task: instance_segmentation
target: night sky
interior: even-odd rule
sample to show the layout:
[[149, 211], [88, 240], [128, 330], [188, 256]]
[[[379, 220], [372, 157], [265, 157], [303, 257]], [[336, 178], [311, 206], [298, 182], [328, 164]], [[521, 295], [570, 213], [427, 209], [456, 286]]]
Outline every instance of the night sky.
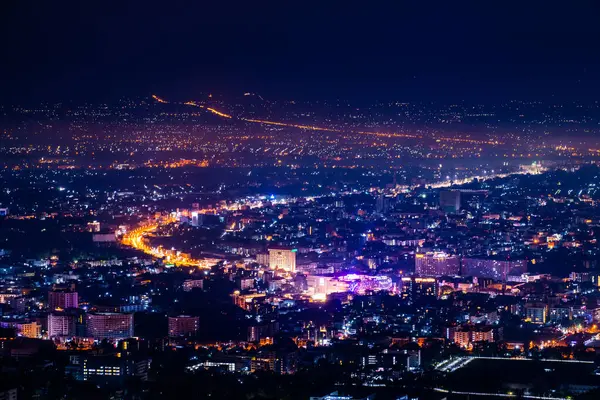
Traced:
[[0, 46], [3, 56], [0, 65], [0, 101], [5, 103], [68, 100], [107, 100], [134, 95], [144, 96], [154, 92], [173, 98], [193, 97], [200, 92], [231, 94], [251, 91], [278, 98], [330, 99], [338, 97], [366, 101], [381, 99], [418, 100], [460, 99], [484, 102], [499, 98], [546, 99], [596, 99], [600, 88], [600, 6], [597, 1], [482, 1], [464, 2], [446, 1], [300, 2], [219, 1], [212, 4], [202, 1], [46, 1], [9, 0], [4, 2], [0, 11]]

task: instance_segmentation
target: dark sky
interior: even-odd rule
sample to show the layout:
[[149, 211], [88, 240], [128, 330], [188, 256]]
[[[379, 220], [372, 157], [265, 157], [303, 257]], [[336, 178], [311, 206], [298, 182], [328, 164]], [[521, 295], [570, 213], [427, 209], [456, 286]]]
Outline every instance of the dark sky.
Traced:
[[39, 100], [97, 100], [157, 92], [169, 97], [192, 97], [199, 92], [232, 93], [255, 91], [272, 97], [291, 98], [347, 98], [371, 100], [389, 98], [404, 100], [470, 99], [476, 101], [498, 98], [547, 98], [553, 95], [561, 99], [600, 98], [600, 1], [425, 1], [293, 1], [190, 1], [160, 0], [130, 1], [4, 0], [0, 10], [0, 102], [35, 102]]

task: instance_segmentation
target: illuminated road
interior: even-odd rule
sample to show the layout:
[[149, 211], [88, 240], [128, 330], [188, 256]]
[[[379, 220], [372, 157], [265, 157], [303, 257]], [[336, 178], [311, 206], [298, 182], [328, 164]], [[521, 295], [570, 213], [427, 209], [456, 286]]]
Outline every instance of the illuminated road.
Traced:
[[160, 227], [177, 221], [173, 218], [161, 219], [162, 222], [156, 222], [145, 224], [132, 230], [123, 236], [121, 243], [126, 246], [136, 249], [157, 258], [162, 259], [167, 263], [185, 267], [194, 267], [207, 269], [214, 265], [221, 260], [215, 259], [194, 259], [189, 255], [173, 249], [169, 250], [162, 247], [152, 247], [147, 243], [146, 236], [154, 233]]
[[[344, 132], [390, 138], [423, 138], [423, 136], [399, 133], [388, 133], [361, 131], [348, 131], [318, 126], [313, 126], [287, 123], [274, 121], [255, 119], [249, 119], [241, 117], [236, 119], [246, 122], [302, 129], [307, 130], [331, 132]], [[430, 139], [438, 141], [445, 141], [477, 144], [498, 145], [503, 143], [496, 141], [490, 141], [470, 139], [460, 138], [438, 137], [434, 137]], [[182, 104], [201, 108], [210, 112], [217, 116], [229, 119], [235, 118], [231, 115], [224, 113], [213, 108], [207, 107], [194, 101], [189, 101]], [[153, 99], [160, 103], [167, 103], [169, 102], [155, 95], [151, 95]]]
[[[514, 357], [510, 358], [500, 357], [470, 356], [463, 357], [451, 358], [443, 361], [434, 368], [439, 371], [451, 373], [465, 366], [474, 360], [479, 359], [494, 360], [517, 361], [537, 361], [533, 359], [522, 357]], [[469, 396], [482, 396], [491, 397], [514, 398], [536, 399], [543, 400], [567, 400], [567, 398], [529, 395], [518, 395], [512, 392], [504, 393], [471, 392], [450, 390], [441, 388], [434, 388], [435, 392]], [[576, 360], [566, 360], [544, 359], [539, 359], [538, 362], [553, 362], [569, 363], [590, 364], [594, 364], [594, 361]]]
[[159, 103], [166, 104], [169, 102], [155, 95], [152, 95], [152, 98], [158, 102]]
[[[186, 267], [194, 267], [207, 269], [216, 264], [222, 260], [216, 258], [194, 259], [191, 255], [179, 250], [173, 249], [166, 249], [161, 246], [157, 247], [152, 247], [148, 242], [146, 237], [155, 233], [159, 227], [179, 222], [176, 218], [172, 216], [170, 217], [160, 217], [156, 221], [145, 223], [128, 232], [122, 237], [120, 241], [122, 245], [133, 248], [151, 256], [165, 260], [166, 263]], [[204, 209], [197, 211], [202, 214], [209, 213], [215, 213], [221, 210], [235, 211], [239, 205], [234, 204], [230, 206], [223, 205], [216, 209]], [[259, 201], [255, 203], [245, 204], [251, 208], [259, 208], [263, 207], [263, 202]], [[285, 204], [287, 200], [283, 199], [269, 201], [272, 204]]]
[[511, 393], [490, 393], [474, 392], [452, 391], [440, 388], [435, 388], [434, 391], [441, 393], [461, 395], [472, 396], [500, 397], [505, 398], [522, 398], [526, 399], [549, 400], [566, 400], [569, 398], [559, 397], [554, 397], [540, 396], [515, 394]]
[[[177, 222], [177, 219], [173, 217], [167, 218], [160, 218], [155, 222], [146, 223], [126, 233], [121, 239], [121, 243], [126, 246], [136, 249], [154, 257], [165, 260], [168, 263], [180, 266], [191, 267], [195, 267], [207, 269], [219, 262], [219, 259], [193, 259], [189, 254], [173, 249], [165, 249], [161, 246], [157, 247], [153, 247], [148, 244], [146, 237], [156, 232], [159, 227]], [[453, 181], [444, 181], [432, 183], [428, 185], [434, 188], [439, 188], [448, 187], [452, 185], [460, 185], [471, 182], [475, 179], [483, 180], [499, 178], [503, 178], [517, 174], [541, 174], [544, 170], [538, 166], [510, 173], [494, 174], [483, 176], [475, 176]], [[260, 201], [253, 204], [245, 204], [252, 208], [262, 208], [264, 204]], [[276, 201], [270, 201], [274, 204], [285, 204], [288, 200], [280, 199]], [[235, 205], [230, 207], [224, 206], [220, 208], [231, 211], [235, 210]], [[212, 212], [213, 213], [219, 211], [214, 209], [212, 210], [201, 210], [200, 213]], [[454, 370], [455, 365], [451, 365], [448, 369]], [[455, 366], [459, 367], [466, 365], [461, 363]], [[163, 102], [165, 101], [156, 97], [157, 101]], [[317, 198], [322, 196], [311, 196], [312, 199]], [[410, 189], [408, 186], [404, 189]]]
[[515, 361], [528, 361], [551, 362], [582, 364], [594, 364], [594, 361], [563, 359], [537, 359], [535, 360], [531, 358], [521, 357], [497, 357], [475, 356], [467, 356], [463, 357], [451, 358], [443, 361], [436, 366], [435, 369], [444, 372], [452, 372], [465, 366], [472, 361], [476, 359], [492, 360]]
[[477, 175], [461, 179], [440, 181], [435, 183], [430, 184], [426, 184], [426, 186], [429, 186], [435, 189], [440, 188], [449, 187], [455, 185], [462, 185], [473, 182], [476, 178], [481, 181], [499, 178], [504, 178], [515, 175], [520, 175], [529, 174], [536, 175], [542, 173], [546, 169], [538, 168], [536, 169], [528, 169], [522, 170], [506, 173], [500, 173], [485, 175]]
[[449, 359], [444, 361], [436, 366], [436, 369], [443, 372], [452, 372], [465, 366], [472, 361], [475, 357], [457, 357], [459, 358]]

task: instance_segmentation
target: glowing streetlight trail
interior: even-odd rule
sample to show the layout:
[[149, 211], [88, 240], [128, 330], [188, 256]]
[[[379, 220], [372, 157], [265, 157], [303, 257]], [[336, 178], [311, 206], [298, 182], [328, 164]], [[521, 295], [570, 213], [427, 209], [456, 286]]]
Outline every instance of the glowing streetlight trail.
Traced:
[[[161, 247], [153, 247], [149, 245], [145, 239], [146, 236], [155, 232], [160, 226], [164, 226], [178, 221], [173, 217], [159, 219], [158, 221], [144, 224], [132, 230], [124, 235], [120, 241], [124, 245], [136, 249], [157, 258], [164, 259], [168, 262], [177, 265], [182, 266], [204, 268], [209, 268], [217, 263], [219, 259], [203, 259], [205, 260], [194, 259], [190, 256], [182, 252], [173, 250], [166, 250]], [[505, 173], [499, 173], [483, 176], [474, 176], [468, 177], [454, 181], [446, 181], [434, 182], [428, 185], [434, 188], [440, 188], [468, 183], [475, 179], [486, 180], [506, 177], [519, 174], [539, 174], [546, 170], [536, 166], [534, 169], [529, 169]], [[198, 211], [201, 213], [215, 213], [218, 209], [205, 209]], [[257, 204], [251, 204], [249, 208], [262, 208], [264, 203], [260, 202]], [[235, 209], [235, 207], [221, 206], [220, 209], [231, 210]], [[311, 196], [314, 199], [322, 196]], [[405, 189], [411, 189], [408, 185]], [[455, 368], [454, 364], [449, 368]], [[198, 105], [199, 107], [204, 108], [204, 106]], [[459, 368], [464, 365], [458, 365]]]
[[251, 119], [239, 118], [242, 120], [248, 122], [263, 124], [273, 125], [286, 127], [290, 127], [309, 130], [329, 131], [332, 132], [341, 132], [343, 131], [331, 128], [327, 128], [314, 126], [301, 125], [270, 121], [263, 120]]
[[161, 98], [156, 95], [154, 95], [153, 93], [152, 98], [155, 100], [159, 103], [166, 104], [169, 102]]
[[[367, 135], [371, 135], [379, 137], [394, 138], [423, 138], [423, 136], [418, 135], [394, 133], [388, 133], [361, 131], [345, 131], [343, 130], [318, 126], [314, 126], [286, 123], [282, 122], [238, 117], [237, 119], [241, 121], [261, 124], [285, 127], [316, 131], [335, 132], [339, 133], [346, 132]], [[460, 138], [436, 137], [438, 138], [432, 138], [438, 141], [446, 141], [466, 143], [477, 144], [498, 145], [503, 143], [496, 141], [490, 141]], [[224, 113], [216, 109], [199, 104], [194, 101], [188, 101], [183, 103], [185, 105], [201, 108], [217, 116], [229, 119], [235, 119], [232, 115]], [[160, 103], [168, 103], [167, 101], [155, 95], [151, 97]]]
[[215, 264], [219, 260], [202, 260], [194, 259], [190, 256], [174, 250], [166, 250], [161, 247], [153, 247], [148, 244], [145, 238], [146, 236], [155, 232], [160, 226], [175, 222], [175, 218], [167, 218], [162, 223], [158, 222], [146, 224], [132, 230], [123, 236], [121, 243], [126, 246], [131, 247], [157, 258], [166, 260], [166, 262], [180, 266], [201, 268], [206, 269]]
[[186, 105], [193, 106], [204, 109], [218, 116], [230, 119], [234, 118], [231, 115], [221, 112], [213, 108], [207, 107], [203, 105], [201, 105], [193, 101], [189, 101], [182, 104]]
[[499, 393], [479, 392], [475, 392], [459, 391], [451, 390], [440, 388], [434, 388], [433, 390], [440, 393], [445, 393], [458, 395], [479, 396], [491, 397], [512, 398], [521, 398], [539, 400], [567, 400], [570, 398], [560, 397], [535, 396], [533, 395], [520, 395], [509, 393]]

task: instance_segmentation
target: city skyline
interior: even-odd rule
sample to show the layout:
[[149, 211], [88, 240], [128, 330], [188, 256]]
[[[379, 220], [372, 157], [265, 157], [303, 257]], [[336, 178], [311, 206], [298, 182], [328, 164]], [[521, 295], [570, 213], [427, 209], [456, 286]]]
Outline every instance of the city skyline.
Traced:
[[596, 400], [600, 394], [600, 45], [599, 6], [593, 3], [523, 2], [283, 2], [134, 2], [14, 2], [1, 6], [0, 21], [0, 211], [0, 399], [77, 400], [105, 399], [146, 400], [173, 398], [280, 400], [467, 400], [474, 397], [557, 400]]

